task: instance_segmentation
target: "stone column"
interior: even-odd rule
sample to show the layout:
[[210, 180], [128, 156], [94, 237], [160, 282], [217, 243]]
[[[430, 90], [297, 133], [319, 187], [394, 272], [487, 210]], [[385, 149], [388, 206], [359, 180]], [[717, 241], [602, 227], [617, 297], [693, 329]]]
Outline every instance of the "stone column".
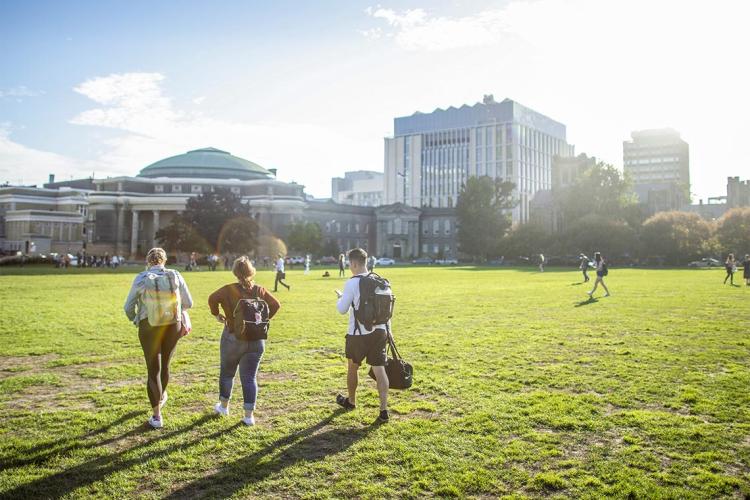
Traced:
[[152, 247], [156, 247], [157, 245], [156, 233], [160, 228], [160, 214], [159, 210], [153, 210], [153, 224]]
[[120, 206], [116, 208], [116, 223], [115, 246], [115, 252], [119, 257], [123, 252], [121, 247], [125, 236], [125, 209], [124, 205], [120, 205]]
[[130, 254], [131, 259], [135, 259], [137, 256], [138, 232], [139, 226], [139, 214], [137, 210], [133, 210], [132, 213], [131, 243]]

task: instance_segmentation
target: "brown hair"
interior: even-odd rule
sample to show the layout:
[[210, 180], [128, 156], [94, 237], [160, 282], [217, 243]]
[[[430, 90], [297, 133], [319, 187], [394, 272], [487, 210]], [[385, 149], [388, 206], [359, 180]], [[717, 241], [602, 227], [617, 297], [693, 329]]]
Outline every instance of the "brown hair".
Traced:
[[167, 255], [164, 249], [156, 247], [149, 250], [147, 254], [146, 259], [147, 263], [151, 266], [160, 265], [164, 265], [167, 260]]
[[351, 262], [357, 262], [362, 265], [365, 265], [368, 256], [366, 251], [361, 248], [354, 248], [348, 252], [348, 257]]
[[244, 256], [238, 258], [234, 261], [232, 271], [235, 276], [242, 287], [249, 290], [253, 287], [254, 283], [253, 279], [256, 273], [256, 270], [248, 257]]

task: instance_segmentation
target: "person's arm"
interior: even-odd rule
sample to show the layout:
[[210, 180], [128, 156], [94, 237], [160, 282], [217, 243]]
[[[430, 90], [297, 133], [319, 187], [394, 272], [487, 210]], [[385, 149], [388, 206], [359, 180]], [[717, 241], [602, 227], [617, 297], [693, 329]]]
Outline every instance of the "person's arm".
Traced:
[[220, 322], [224, 322], [225, 318], [221, 313], [219, 307], [220, 304], [225, 301], [226, 291], [226, 286], [224, 286], [215, 291], [209, 296], [208, 301], [209, 308], [212, 315]]
[[259, 296], [268, 304], [269, 308], [269, 320], [273, 318], [280, 308], [281, 306], [280, 302], [266, 289], [260, 286], [260, 291]]
[[192, 308], [193, 304], [192, 298], [186, 283], [183, 277], [177, 272], [175, 272], [180, 292], [181, 302], [182, 309], [188, 309]]
[[138, 301], [138, 295], [140, 290], [141, 278], [139, 273], [134, 280], [128, 295], [125, 302], [124, 309], [126, 315], [130, 322], [134, 322], [136, 317], [136, 305]]
[[338, 298], [337, 305], [337, 309], [340, 314], [346, 314], [349, 310], [352, 305], [354, 299], [354, 295], [355, 287], [359, 286], [358, 280], [350, 279], [345, 285], [342, 295]]

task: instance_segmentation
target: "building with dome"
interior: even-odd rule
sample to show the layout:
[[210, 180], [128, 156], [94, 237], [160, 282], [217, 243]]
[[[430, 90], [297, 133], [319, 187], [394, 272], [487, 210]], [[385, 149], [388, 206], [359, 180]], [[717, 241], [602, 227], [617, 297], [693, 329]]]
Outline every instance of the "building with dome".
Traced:
[[241, 196], [260, 227], [261, 234], [286, 239], [291, 223], [314, 222], [320, 226], [325, 242], [341, 251], [355, 247], [362, 247], [377, 255], [403, 259], [426, 255], [453, 257], [457, 255], [455, 239], [455, 215], [452, 210], [409, 207], [400, 203], [377, 207], [339, 204], [331, 200], [315, 200], [305, 195], [303, 185], [277, 180], [275, 169], [269, 169], [219, 149], [208, 147], [163, 159], [144, 167], [137, 175], [55, 182], [53, 175], [44, 187], [0, 187], [0, 244], [4, 250], [44, 253], [53, 252], [121, 255], [132, 259], [141, 258], [149, 248], [159, 245], [155, 234], [185, 209], [189, 199], [221, 187]]

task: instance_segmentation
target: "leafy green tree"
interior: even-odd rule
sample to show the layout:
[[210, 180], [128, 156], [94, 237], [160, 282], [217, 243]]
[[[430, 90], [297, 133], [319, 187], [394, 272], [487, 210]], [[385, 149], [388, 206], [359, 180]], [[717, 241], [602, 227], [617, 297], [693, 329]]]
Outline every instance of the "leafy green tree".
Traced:
[[573, 255], [583, 252], [591, 257], [596, 250], [608, 257], [634, 256], [637, 252], [638, 244], [636, 231], [623, 221], [610, 218], [604, 215], [592, 213], [573, 221], [559, 237], [559, 248], [566, 254]]
[[705, 251], [711, 237], [712, 229], [711, 224], [697, 214], [688, 212], [672, 211], [657, 213], [645, 221], [641, 233], [641, 240], [643, 247], [643, 253], [648, 256], [657, 256], [664, 257], [667, 263], [675, 265], [699, 258]]
[[156, 239], [169, 253], [190, 252], [207, 253], [211, 251], [211, 246], [198, 232], [195, 228], [185, 222], [179, 217], [175, 217], [168, 225], [156, 232]]
[[222, 230], [218, 238], [217, 247], [218, 254], [252, 254], [258, 246], [257, 233], [258, 235], [258, 224], [254, 219], [248, 216], [240, 216], [226, 222], [223, 226]]
[[341, 251], [334, 239], [329, 239], [322, 245], [320, 253], [323, 256], [331, 256], [336, 258], [340, 255]]
[[514, 226], [503, 239], [498, 253], [508, 258], [513, 259], [520, 256], [526, 257], [537, 256], [538, 254], [547, 252], [548, 244], [550, 239], [544, 227], [531, 223]]
[[289, 229], [288, 243], [290, 248], [296, 250], [306, 253], [315, 254], [319, 253], [323, 245], [323, 239], [321, 227], [316, 223], [310, 222], [304, 223], [304, 222], [292, 224]]
[[458, 228], [458, 239], [460, 251], [477, 259], [487, 259], [496, 255], [500, 247], [502, 239], [511, 225], [510, 217], [506, 210], [513, 207], [515, 203], [512, 195], [514, 184], [483, 176], [481, 177], [470, 177], [462, 189], [456, 205]]
[[630, 184], [616, 168], [600, 161], [598, 164], [584, 171], [578, 179], [573, 184], [562, 189], [559, 193], [561, 201], [561, 210], [563, 217], [567, 224], [571, 223], [589, 214], [598, 214], [611, 219], [632, 219], [635, 223], [640, 215], [636, 209], [627, 210], [629, 207], [637, 203], [632, 193]]
[[728, 211], [718, 222], [716, 230], [716, 234], [719, 245], [724, 253], [734, 253], [741, 256], [750, 253], [750, 207], [735, 208]]

